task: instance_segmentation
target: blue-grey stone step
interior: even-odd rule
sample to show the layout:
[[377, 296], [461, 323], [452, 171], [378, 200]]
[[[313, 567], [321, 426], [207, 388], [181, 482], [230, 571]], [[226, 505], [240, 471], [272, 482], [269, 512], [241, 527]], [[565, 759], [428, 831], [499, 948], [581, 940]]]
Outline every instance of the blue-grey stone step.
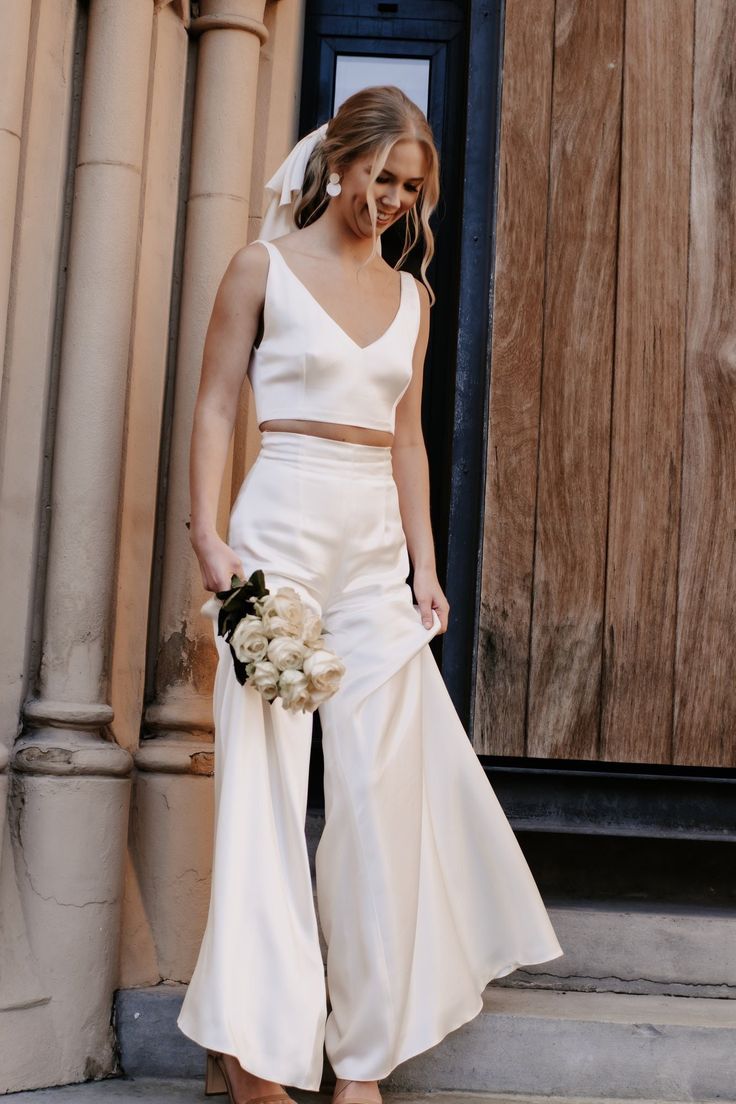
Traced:
[[565, 954], [552, 961], [522, 968], [493, 983], [499, 986], [549, 988], [595, 992], [726, 998], [736, 999], [736, 912], [731, 909], [710, 907], [639, 904], [624, 904], [620, 902], [564, 903], [547, 901], [549, 914]]
[[[491, 984], [485, 991], [483, 1011], [432, 1048], [399, 1065], [381, 1085], [385, 1091], [447, 1091], [627, 1099], [661, 1099], [669, 1101], [736, 1101], [736, 1002], [714, 998], [516, 989]], [[119, 991], [114, 1014], [123, 1072], [130, 1077], [203, 1077], [204, 1051], [181, 1033], [175, 1023], [186, 986], [181, 985], [162, 985], [147, 989]], [[332, 1083], [332, 1072], [326, 1059], [323, 1090]]]

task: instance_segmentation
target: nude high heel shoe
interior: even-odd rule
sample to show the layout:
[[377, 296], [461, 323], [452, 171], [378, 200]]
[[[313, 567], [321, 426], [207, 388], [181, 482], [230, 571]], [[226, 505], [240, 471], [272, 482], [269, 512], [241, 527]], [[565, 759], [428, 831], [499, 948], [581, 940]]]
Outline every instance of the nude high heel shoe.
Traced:
[[[331, 1104], [377, 1104], [376, 1100], [371, 1100], [364, 1096], [350, 1094], [345, 1092], [352, 1085], [357, 1085], [361, 1082], [350, 1080], [336, 1093], [334, 1093]], [[361, 1090], [353, 1090], [358, 1092]]]
[[250, 1097], [245, 1101], [238, 1101], [226, 1070], [223, 1058], [222, 1052], [207, 1049], [206, 1056], [205, 1095], [227, 1094], [230, 1104], [297, 1104], [286, 1092], [262, 1095]]

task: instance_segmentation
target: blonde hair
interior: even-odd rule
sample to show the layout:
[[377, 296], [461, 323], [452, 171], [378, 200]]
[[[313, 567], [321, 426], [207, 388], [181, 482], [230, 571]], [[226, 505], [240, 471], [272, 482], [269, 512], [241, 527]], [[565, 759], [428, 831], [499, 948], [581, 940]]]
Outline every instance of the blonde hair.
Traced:
[[399, 267], [418, 239], [421, 227], [425, 245], [420, 267], [420, 279], [427, 287], [432, 305], [436, 298], [425, 274], [435, 250], [429, 219], [437, 204], [439, 196], [439, 159], [430, 124], [418, 106], [396, 85], [382, 85], [363, 88], [345, 100], [328, 124], [325, 136], [313, 149], [306, 168], [303, 187], [294, 207], [294, 219], [298, 228], [304, 227], [322, 212], [329, 199], [326, 189], [329, 163], [338, 171], [346, 169], [355, 159], [372, 154], [373, 158], [367, 190], [367, 203], [373, 230], [373, 249], [365, 264], [377, 255], [378, 240], [373, 185], [382, 170], [395, 141], [413, 139], [424, 147], [427, 166], [425, 178], [416, 201], [407, 213], [404, 247], [395, 267]]

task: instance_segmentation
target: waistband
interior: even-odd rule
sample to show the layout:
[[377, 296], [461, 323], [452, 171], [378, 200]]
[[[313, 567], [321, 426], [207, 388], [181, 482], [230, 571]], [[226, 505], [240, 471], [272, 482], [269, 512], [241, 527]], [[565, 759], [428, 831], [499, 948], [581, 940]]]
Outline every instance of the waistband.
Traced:
[[308, 464], [339, 468], [350, 467], [354, 470], [363, 470], [374, 473], [383, 472], [392, 473], [392, 447], [338, 440], [305, 433], [286, 431], [264, 430], [261, 434], [260, 454], [265, 458], [301, 460]]

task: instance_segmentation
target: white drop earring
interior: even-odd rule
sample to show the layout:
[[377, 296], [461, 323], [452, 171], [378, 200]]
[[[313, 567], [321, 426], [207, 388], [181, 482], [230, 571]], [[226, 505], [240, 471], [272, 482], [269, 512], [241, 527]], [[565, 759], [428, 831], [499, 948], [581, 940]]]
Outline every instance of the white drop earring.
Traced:
[[327, 194], [333, 197], [338, 196], [341, 192], [340, 175], [336, 172], [330, 173], [326, 187]]

